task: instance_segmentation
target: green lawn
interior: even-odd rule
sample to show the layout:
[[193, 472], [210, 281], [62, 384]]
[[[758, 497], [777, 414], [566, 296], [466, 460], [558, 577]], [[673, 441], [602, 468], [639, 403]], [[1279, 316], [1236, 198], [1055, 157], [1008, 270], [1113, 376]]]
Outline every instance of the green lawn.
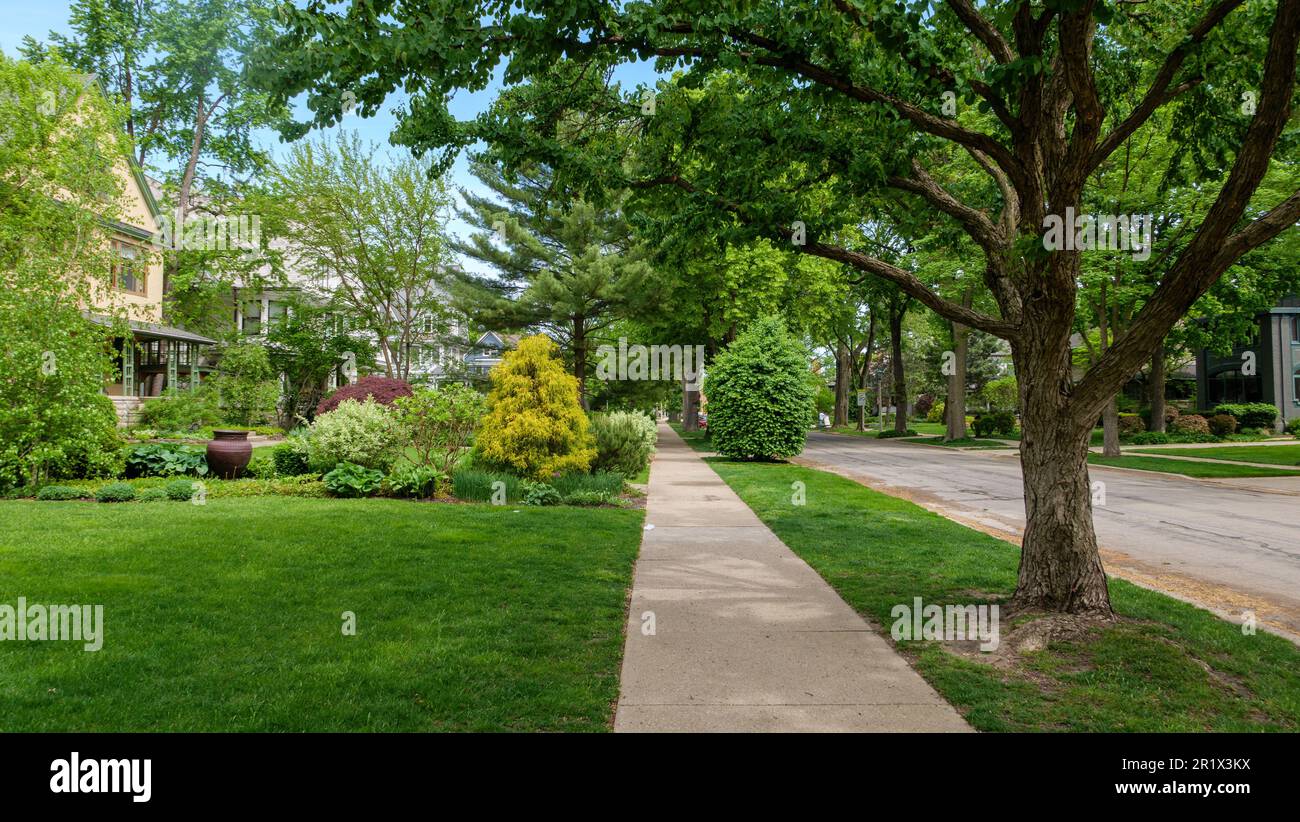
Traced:
[[[103, 604], [106, 627], [102, 650], [90, 654], [73, 642], [0, 642], [0, 731], [608, 731], [617, 695], [628, 591], [643, 518], [641, 511], [420, 503], [377, 499], [352, 501], [278, 498], [211, 499], [203, 506], [175, 503], [0, 502], [0, 603]], [[344, 611], [356, 613], [357, 635], [341, 635]]]
[[1090, 464], [1166, 473], [1174, 473], [1199, 478], [1227, 478], [1300, 476], [1300, 471], [1264, 468], [1237, 464], [1200, 462], [1185, 460], [1125, 455], [1118, 457], [1107, 457], [1093, 453], [1087, 458]]
[[[1085, 641], [1060, 642], [1022, 656], [1014, 667], [1003, 669], [962, 658], [929, 641], [897, 644], [931, 684], [981, 731], [1300, 731], [1300, 649], [1282, 638], [1263, 633], [1244, 637], [1240, 628], [1192, 606], [1114, 578], [1110, 584], [1113, 604], [1121, 619]], [[968, 604], [1004, 600], [1014, 591], [1019, 552], [1015, 546], [952, 522], [904, 500], [890, 497], [833, 474], [782, 463], [743, 463], [711, 458], [709, 463], [781, 539], [813, 567], [856, 609], [888, 630], [891, 608], [919, 596], [928, 604]], [[806, 505], [791, 506], [789, 489], [793, 481], [805, 482]], [[696, 448], [708, 448], [699, 436], [687, 435]]]
[[1246, 446], [1193, 448], [1134, 449], [1132, 453], [1160, 454], [1244, 462], [1265, 463], [1286, 466], [1300, 466], [1300, 444], [1294, 445], [1260, 446]]
[[[933, 423], [921, 421], [911, 420], [908, 423], [908, 428], [920, 434], [943, 436], [946, 432], [946, 425], [942, 423]], [[875, 437], [879, 431], [874, 425], [874, 421], [869, 421], [869, 429], [864, 432], [857, 431], [855, 424], [843, 427], [836, 427], [831, 430], [835, 433], [846, 434], [869, 437]], [[1010, 435], [997, 435], [997, 439], [1018, 441], [1022, 433], [1018, 430]], [[892, 430], [892, 422], [886, 424], [886, 430]], [[968, 425], [968, 431], [973, 432], [973, 428]], [[998, 446], [1002, 443], [993, 443]]]
[[946, 441], [937, 437], [931, 437], [925, 438], [918, 437], [914, 438], [901, 438], [905, 442], [939, 446], [961, 448], [977, 447], [982, 448], [1003, 448], [1008, 447], [1005, 443], [994, 440], [969, 438]]

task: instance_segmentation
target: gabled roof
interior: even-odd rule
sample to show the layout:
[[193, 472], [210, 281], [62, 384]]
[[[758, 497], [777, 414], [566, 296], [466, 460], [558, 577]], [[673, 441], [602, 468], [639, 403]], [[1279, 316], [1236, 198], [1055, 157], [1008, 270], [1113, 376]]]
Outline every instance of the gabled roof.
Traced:
[[[126, 158], [129, 169], [141, 196], [152, 217], [157, 220], [163, 216], [163, 212], [159, 206], [143, 170], [132, 152], [126, 152]], [[85, 76], [87, 86], [93, 84], [106, 101], [111, 99], [109, 94], [98, 75], [92, 74]], [[116, 224], [114, 228], [121, 228]]]

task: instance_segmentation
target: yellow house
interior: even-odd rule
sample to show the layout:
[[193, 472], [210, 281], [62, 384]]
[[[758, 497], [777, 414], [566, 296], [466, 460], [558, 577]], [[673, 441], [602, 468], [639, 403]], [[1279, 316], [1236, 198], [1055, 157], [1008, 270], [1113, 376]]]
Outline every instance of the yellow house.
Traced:
[[94, 319], [102, 319], [113, 309], [125, 309], [132, 334], [130, 339], [118, 337], [112, 341], [117, 369], [104, 389], [116, 404], [120, 421], [127, 423], [143, 398], [159, 396], [170, 390], [194, 389], [210, 369], [204, 351], [216, 341], [163, 323], [164, 278], [161, 233], [163, 214], [143, 172], [133, 156], [126, 155], [114, 165], [124, 185], [122, 219], [103, 221], [112, 249], [112, 267], [106, 286], [97, 290], [87, 313]]

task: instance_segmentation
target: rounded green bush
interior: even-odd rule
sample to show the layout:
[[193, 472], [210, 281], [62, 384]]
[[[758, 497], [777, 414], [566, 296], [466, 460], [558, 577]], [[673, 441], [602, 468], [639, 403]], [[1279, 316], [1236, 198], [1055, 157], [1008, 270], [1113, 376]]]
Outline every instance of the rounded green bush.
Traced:
[[644, 413], [621, 411], [591, 415], [591, 429], [596, 441], [597, 456], [592, 466], [593, 470], [618, 472], [626, 477], [635, 477], [645, 468], [654, 449], [657, 437], [657, 429], [654, 420]]
[[523, 492], [522, 501], [524, 505], [537, 506], [547, 506], [560, 504], [561, 496], [555, 488], [547, 483], [524, 480], [522, 484]]
[[749, 459], [784, 458], [800, 453], [815, 418], [814, 393], [806, 376], [809, 369], [807, 354], [797, 340], [789, 334], [779, 317], [764, 317], [754, 322], [721, 353], [708, 371], [704, 391], [708, 399], [708, 426], [711, 443], [722, 456]]
[[49, 485], [41, 488], [36, 495], [36, 500], [49, 501], [61, 501], [76, 500], [81, 498], [86, 495], [82, 490], [66, 486], [54, 485]]
[[168, 499], [175, 501], [188, 501], [192, 499], [194, 494], [193, 482], [189, 480], [176, 480], [169, 483], [162, 489]]
[[881, 439], [886, 439], [902, 437], [913, 437], [918, 435], [917, 431], [909, 428], [902, 432], [892, 429], [880, 431], [875, 437]]
[[317, 417], [311, 428], [309, 440], [309, 462], [312, 470], [324, 473], [345, 462], [384, 472], [389, 470], [400, 454], [403, 434], [398, 419], [388, 407], [368, 399], [364, 402], [348, 399], [330, 412]]
[[271, 454], [276, 475], [283, 477], [303, 475], [309, 473], [309, 438], [304, 434], [292, 434], [273, 448]]
[[116, 482], [100, 487], [95, 495], [96, 500], [103, 503], [118, 502], [128, 502], [134, 500], [136, 496], [135, 488], [127, 482]]
[[164, 488], [152, 487], [143, 489], [137, 495], [137, 501], [142, 502], [149, 502], [164, 501], [168, 499], [168, 494]]

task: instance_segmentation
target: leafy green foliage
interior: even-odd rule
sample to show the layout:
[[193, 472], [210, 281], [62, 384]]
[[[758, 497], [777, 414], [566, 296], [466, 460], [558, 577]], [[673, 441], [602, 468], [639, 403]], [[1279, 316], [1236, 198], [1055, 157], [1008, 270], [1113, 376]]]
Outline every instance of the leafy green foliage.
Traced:
[[385, 485], [388, 493], [393, 496], [426, 499], [436, 495], [440, 487], [447, 479], [447, 474], [427, 465], [401, 465], [396, 468], [385, 478]]
[[101, 503], [124, 502], [132, 501], [136, 495], [135, 488], [128, 483], [116, 482], [102, 486], [95, 494], [96, 500]]
[[[445, 217], [453, 199], [429, 161], [406, 154], [387, 158], [377, 146], [364, 144], [355, 133], [343, 133], [335, 140], [303, 141], [289, 148], [289, 157], [271, 169], [267, 196], [259, 203], [274, 231], [295, 249], [292, 264], [302, 277], [337, 284], [331, 292], [317, 294], [354, 327], [373, 334], [385, 377], [410, 380], [414, 358], [422, 348], [450, 343], [448, 307], [443, 296], [449, 252]], [[312, 336], [326, 337], [323, 328], [293, 346], [310, 345]], [[366, 361], [354, 350], [358, 366]]]
[[505, 494], [504, 501], [509, 502], [518, 502], [522, 495], [522, 480], [513, 474], [492, 472], [474, 468], [462, 468], [454, 473], [452, 478], [453, 494], [458, 499], [467, 501], [484, 502], [493, 502], [494, 483], [501, 482]]
[[168, 499], [174, 501], [186, 502], [192, 500], [196, 492], [194, 482], [189, 480], [175, 480], [166, 484], [162, 489]]
[[881, 439], [887, 439], [911, 436], [916, 436], [917, 432], [913, 429], [908, 429], [901, 431], [894, 429], [881, 430], [876, 434], [876, 438]]
[[169, 444], [141, 444], [130, 447], [127, 452], [125, 467], [127, 477], [171, 476], [182, 475], [205, 476], [208, 472], [205, 449], [201, 447]]
[[390, 409], [371, 400], [363, 402], [348, 400], [329, 413], [319, 416], [311, 426], [308, 449], [308, 460], [311, 470], [321, 473], [327, 472], [343, 461], [383, 471], [388, 470], [399, 456], [403, 433], [400, 424]]
[[721, 455], [737, 458], [779, 458], [800, 454], [814, 417], [813, 393], [805, 377], [809, 365], [806, 353], [776, 317], [765, 317], [752, 324], [717, 358], [707, 373], [704, 391], [708, 398], [708, 423], [711, 441]]
[[348, 360], [367, 366], [374, 361], [375, 348], [369, 337], [340, 323], [335, 305], [307, 299], [289, 300], [287, 314], [271, 325], [266, 338], [269, 359], [273, 369], [286, 377], [281, 422], [287, 428], [299, 422], [307, 422], [314, 418], [318, 406], [323, 398], [323, 388], [337, 368]]
[[163, 396], [147, 400], [141, 405], [139, 412], [141, 423], [157, 431], [172, 432], [191, 432], [220, 424], [224, 420], [213, 384], [205, 382], [194, 392], [184, 390], [176, 391]]
[[475, 442], [476, 459], [489, 467], [507, 470], [535, 479], [546, 479], [556, 473], [587, 470], [596, 454], [588, 420], [579, 403], [577, 380], [565, 371], [557, 356], [555, 343], [540, 334], [521, 340], [516, 350], [506, 353], [501, 363], [491, 371], [492, 389], [488, 398], [489, 412], [481, 420]]
[[576, 472], [572, 472], [555, 477], [550, 484], [556, 489], [565, 504], [594, 504], [590, 502], [571, 503], [571, 499], [589, 500], [597, 497], [601, 503], [609, 502], [618, 496], [622, 491], [625, 480], [621, 473], [596, 472], [591, 474]]
[[385, 476], [382, 471], [367, 468], [361, 465], [345, 461], [339, 463], [335, 468], [324, 475], [323, 482], [331, 494], [341, 497], [365, 497], [372, 496], [380, 490]]
[[1219, 437], [1226, 437], [1236, 433], [1237, 429], [1237, 421], [1236, 417], [1230, 414], [1218, 413], [1208, 419], [1209, 430], [1215, 435]]
[[1272, 429], [1278, 417], [1278, 409], [1270, 403], [1245, 403], [1243, 404], [1220, 404], [1213, 410], [1217, 414], [1229, 414], [1236, 418], [1240, 426], [1244, 428], [1263, 428]]
[[276, 464], [273, 456], [265, 453], [254, 453], [245, 469], [245, 473], [250, 476], [260, 479], [271, 479], [277, 476]]
[[1015, 376], [1006, 376], [989, 381], [985, 386], [982, 392], [983, 397], [988, 401], [992, 409], [996, 411], [1005, 411], [1014, 413], [1019, 406], [1019, 391]]
[[83, 490], [66, 486], [56, 485], [47, 485], [40, 488], [36, 495], [36, 500], [49, 501], [61, 501], [76, 500], [81, 498], [86, 495]]
[[[105, 380], [116, 373], [110, 342], [113, 336], [127, 336], [124, 306], [114, 297], [108, 280], [112, 264], [110, 243], [87, 240], [104, 237], [103, 222], [124, 219], [123, 183], [113, 169], [129, 152], [119, 127], [119, 114], [86, 79], [52, 58], [38, 66], [0, 55], [0, 282], [0, 489], [39, 484], [51, 476], [97, 476], [109, 473], [117, 459], [116, 419], [111, 401], [102, 395]], [[83, 310], [93, 305], [102, 322], [93, 322]]]
[[460, 217], [481, 232], [454, 247], [465, 256], [482, 261], [494, 269], [492, 277], [466, 277], [466, 286], [459, 289], [460, 301], [469, 314], [488, 327], [541, 329], [560, 341], [569, 358], [576, 360], [580, 394], [586, 396], [585, 378], [592, 336], [622, 317], [630, 315], [650, 300], [648, 249], [637, 242], [617, 202], [603, 208], [582, 199], [576, 192], [560, 190], [545, 167], [506, 177], [499, 165], [480, 159], [471, 163], [471, 171], [496, 197], [486, 197], [462, 189], [467, 207], [459, 210]]
[[618, 472], [625, 477], [635, 477], [645, 468], [654, 449], [657, 438], [657, 429], [653, 418], [638, 412], [610, 412], [590, 415], [591, 429], [595, 439], [597, 454], [593, 464], [593, 470]]
[[276, 474], [283, 477], [296, 476], [307, 474], [309, 470], [310, 446], [309, 436], [305, 433], [294, 432], [282, 442], [273, 447], [271, 454], [274, 464]]
[[996, 411], [975, 416], [973, 425], [976, 437], [985, 437], [997, 434], [1009, 435], [1015, 433], [1016, 419], [1014, 413], [1007, 411]]
[[522, 488], [522, 501], [524, 505], [541, 506], [547, 506], [560, 504], [561, 500], [560, 494], [552, 485], [542, 482], [527, 480], [523, 480], [521, 484]]
[[399, 397], [394, 404], [397, 415], [415, 455], [414, 462], [441, 472], [451, 472], [471, 445], [474, 428], [487, 407], [483, 396], [470, 387], [457, 383], [447, 383], [436, 389], [423, 389], [408, 397]]
[[227, 346], [222, 352], [219, 373], [212, 381], [220, 394], [225, 420], [239, 425], [252, 425], [268, 422], [272, 417], [279, 394], [279, 388], [265, 347], [255, 344], [246, 343]]
[[1300, 417], [1296, 417], [1288, 421], [1285, 428], [1285, 431], [1292, 436], [1300, 437]]

